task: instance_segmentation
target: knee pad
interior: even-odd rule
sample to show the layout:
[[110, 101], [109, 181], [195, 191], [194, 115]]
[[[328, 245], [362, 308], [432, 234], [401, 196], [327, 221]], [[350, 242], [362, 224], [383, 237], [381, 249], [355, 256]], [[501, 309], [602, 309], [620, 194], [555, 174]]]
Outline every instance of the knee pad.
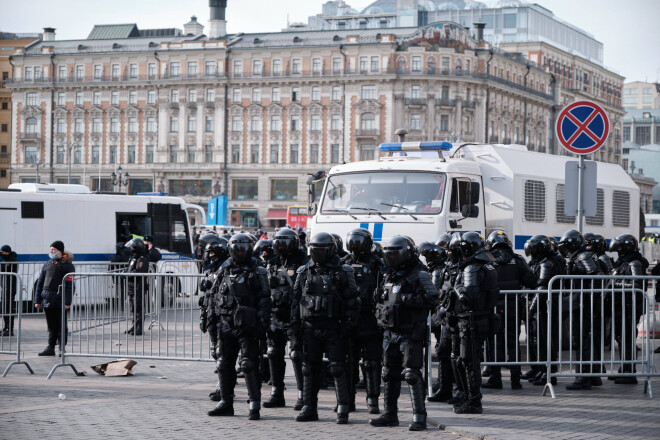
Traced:
[[406, 382], [410, 385], [417, 383], [420, 378], [420, 374], [417, 370], [413, 370], [413, 369], [408, 368], [403, 371], [403, 376]]
[[400, 379], [390, 368], [386, 367], [384, 367], [382, 371], [382, 378], [383, 382], [392, 382]]
[[269, 347], [267, 351], [267, 356], [269, 359], [273, 359], [282, 358], [284, 355], [284, 351], [275, 347]]
[[311, 364], [306, 362], [303, 362], [302, 367], [302, 372], [304, 376], [311, 376], [312, 374], [313, 369]]
[[246, 358], [241, 360], [240, 365], [242, 372], [247, 373], [252, 372], [255, 368], [255, 364], [253, 360]]
[[366, 371], [376, 371], [379, 367], [379, 363], [376, 361], [364, 361], [364, 367]]
[[334, 378], [339, 378], [343, 375], [345, 367], [343, 363], [333, 362], [332, 361], [329, 365], [329, 369], [331, 374]]
[[218, 357], [216, 361], [217, 367], [219, 371], [225, 371], [229, 370], [229, 366], [230, 367], [222, 356], [218, 356]]
[[298, 350], [291, 350], [289, 353], [290, 359], [295, 362], [302, 360], [302, 352]]

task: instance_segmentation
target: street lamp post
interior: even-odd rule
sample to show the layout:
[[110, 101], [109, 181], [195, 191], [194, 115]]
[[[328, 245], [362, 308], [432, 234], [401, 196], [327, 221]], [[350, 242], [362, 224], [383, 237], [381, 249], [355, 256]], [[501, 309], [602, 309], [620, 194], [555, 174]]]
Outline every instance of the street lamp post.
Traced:
[[67, 144], [68, 164], [68, 176], [67, 183], [70, 184], [71, 182], [71, 157], [72, 149], [77, 146], [77, 144], [69, 143]]
[[113, 188], [118, 185], [121, 192], [121, 186], [128, 186], [129, 178], [129, 173], [124, 173], [120, 165], [115, 172], [113, 171], [111, 175], [112, 182]]

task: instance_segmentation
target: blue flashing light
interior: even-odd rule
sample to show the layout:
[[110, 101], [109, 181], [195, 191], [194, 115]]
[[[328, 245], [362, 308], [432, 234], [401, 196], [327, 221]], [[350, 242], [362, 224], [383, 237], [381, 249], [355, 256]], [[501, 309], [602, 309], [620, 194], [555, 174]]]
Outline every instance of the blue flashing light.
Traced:
[[400, 152], [403, 151], [450, 151], [453, 147], [451, 143], [445, 141], [441, 142], [437, 142], [415, 142], [393, 143], [384, 143], [379, 146], [380, 151]]

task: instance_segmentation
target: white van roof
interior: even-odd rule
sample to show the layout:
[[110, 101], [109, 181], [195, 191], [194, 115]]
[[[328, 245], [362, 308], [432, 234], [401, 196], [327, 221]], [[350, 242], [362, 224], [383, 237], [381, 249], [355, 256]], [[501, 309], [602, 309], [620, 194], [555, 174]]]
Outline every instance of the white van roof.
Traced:
[[76, 184], [53, 184], [31, 183], [16, 183], [9, 185], [8, 189], [17, 189], [22, 192], [39, 193], [57, 193], [80, 194], [90, 194], [91, 192], [88, 186]]

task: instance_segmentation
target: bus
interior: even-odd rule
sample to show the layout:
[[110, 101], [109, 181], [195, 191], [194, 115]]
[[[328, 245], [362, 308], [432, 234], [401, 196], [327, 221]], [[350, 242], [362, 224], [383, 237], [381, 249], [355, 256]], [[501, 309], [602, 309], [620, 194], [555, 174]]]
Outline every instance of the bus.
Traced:
[[[117, 193], [92, 193], [87, 186], [79, 185], [68, 185], [23, 183], [10, 185], [8, 189], [0, 190], [0, 243], [9, 245], [18, 255], [19, 262], [23, 264], [33, 262], [34, 269], [24, 276], [23, 282], [27, 295], [23, 300], [32, 300], [32, 286], [41, 264], [48, 261], [49, 244], [60, 239], [74, 255], [74, 263], [86, 263], [77, 272], [107, 270], [107, 264], [115, 254], [116, 244], [120, 242], [125, 243], [135, 236], [153, 235], [154, 245], [163, 254], [157, 270], [162, 273], [189, 273], [198, 269], [193, 260], [193, 247], [187, 209], [194, 209], [203, 212], [201, 207], [188, 204], [181, 198], [162, 196], [133, 196]], [[194, 286], [182, 286], [179, 292], [189, 290], [194, 293]]]
[[286, 223], [292, 228], [296, 228], [299, 226], [303, 229], [307, 229], [308, 214], [308, 210], [307, 206], [289, 206], [287, 209]]

